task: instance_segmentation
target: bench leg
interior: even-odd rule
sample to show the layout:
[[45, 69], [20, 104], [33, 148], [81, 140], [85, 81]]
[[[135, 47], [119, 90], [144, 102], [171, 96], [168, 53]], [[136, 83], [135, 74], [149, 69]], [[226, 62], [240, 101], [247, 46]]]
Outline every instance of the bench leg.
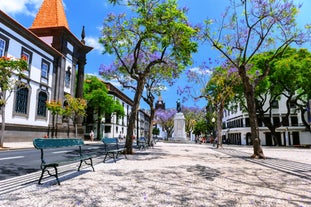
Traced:
[[82, 161], [83, 162], [87, 165], [90, 165], [92, 168], [94, 173], [95, 171], [95, 170], [93, 166], [92, 158], [87, 159], [90, 160], [90, 163], [87, 163], [86, 160], [80, 160], [80, 164], [78, 168], [78, 170], [79, 172], [82, 165]]
[[113, 158], [115, 163], [116, 163], [117, 153], [118, 152], [113, 152]]
[[78, 170], [79, 172], [83, 161], [83, 160], [80, 160], [80, 164], [78, 168]]
[[41, 175], [39, 179], [38, 184], [41, 185], [41, 181], [43, 177], [46, 167], [45, 166], [42, 170]]
[[117, 154], [117, 159], [120, 153], [121, 155], [123, 153], [125, 158], [127, 159], [127, 157], [125, 151], [118, 151]]
[[95, 171], [95, 170], [93, 166], [92, 158], [90, 158], [90, 163], [93, 170], [94, 173]]
[[42, 170], [41, 175], [39, 179], [38, 184], [41, 185], [41, 181], [46, 170], [47, 172], [50, 176], [54, 176], [56, 179], [59, 186], [60, 184], [60, 182], [58, 178], [58, 173], [57, 166], [53, 166], [54, 170], [55, 170], [55, 174], [50, 173], [50, 171], [46, 169], [49, 167], [44, 167]]
[[[116, 164], [117, 152], [106, 152], [106, 154], [104, 160], [104, 164], [107, 157], [108, 155], [110, 158], [114, 158], [113, 159]], [[110, 155], [108, 154], [112, 154], [112, 156]]]
[[108, 153], [107, 151], [104, 159], [104, 164], [105, 162], [105, 161], [108, 155]]
[[58, 171], [56, 166], [54, 166], [55, 172], [55, 176], [58, 183], [59, 186], [60, 184], [58, 177]]
[[126, 153], [127, 152], [123, 151], [124, 157], [127, 159]]

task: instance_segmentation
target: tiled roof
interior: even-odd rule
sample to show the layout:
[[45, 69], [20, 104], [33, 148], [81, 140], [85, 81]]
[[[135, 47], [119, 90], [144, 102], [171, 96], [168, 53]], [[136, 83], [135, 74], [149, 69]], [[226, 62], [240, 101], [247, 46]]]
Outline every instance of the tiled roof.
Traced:
[[69, 28], [67, 20], [62, 2], [62, 0], [44, 0], [31, 27], [32, 28], [56, 27], [66, 27], [69, 31]]

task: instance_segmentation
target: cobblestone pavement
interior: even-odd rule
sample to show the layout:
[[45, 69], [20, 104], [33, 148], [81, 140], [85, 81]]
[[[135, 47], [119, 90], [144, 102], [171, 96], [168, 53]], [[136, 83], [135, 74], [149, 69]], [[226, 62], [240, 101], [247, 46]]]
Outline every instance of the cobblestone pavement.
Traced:
[[[61, 186], [56, 185], [55, 179], [45, 178], [42, 185], [38, 185], [33, 181], [39, 176], [33, 173], [21, 178], [7, 180], [5, 185], [12, 185], [18, 181], [22, 184], [9, 192], [0, 193], [0, 206], [116, 206], [152, 206], [156, 207], [173, 206], [179, 207], [186, 206], [190, 207], [217, 206], [279, 206], [294, 207], [299, 206], [304, 207], [311, 206], [311, 149], [263, 147], [267, 160], [255, 160], [249, 158], [252, 152], [252, 147], [242, 146], [225, 145], [223, 149], [216, 149], [208, 144], [186, 144], [166, 143], [158, 142], [154, 148], [150, 148], [144, 151], [137, 151], [132, 155], [128, 155], [128, 160], [120, 159], [116, 162], [102, 163], [103, 157], [96, 158], [95, 173], [88, 168], [84, 168], [79, 172], [74, 171], [75, 166], [66, 166], [61, 173]], [[4, 184], [0, 182], [1, 189]]]

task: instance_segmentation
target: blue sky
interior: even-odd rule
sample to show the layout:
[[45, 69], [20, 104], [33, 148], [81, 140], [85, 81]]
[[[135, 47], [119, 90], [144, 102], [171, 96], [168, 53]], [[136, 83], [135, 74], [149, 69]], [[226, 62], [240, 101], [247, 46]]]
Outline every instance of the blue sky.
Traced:
[[[100, 28], [102, 27], [102, 23], [107, 14], [111, 12], [118, 13], [123, 11], [119, 8], [114, 7], [109, 4], [107, 0], [92, 0], [88, 1], [74, 0], [63, 0], [69, 26], [72, 33], [79, 39], [81, 38], [81, 34], [82, 26], [85, 26], [86, 38], [85, 38], [87, 45], [94, 47], [93, 51], [90, 52], [87, 57], [87, 64], [84, 72], [98, 75], [98, 69], [101, 64], [110, 64], [113, 60], [112, 56], [102, 54], [103, 48], [98, 42], [98, 38], [100, 37]], [[202, 23], [207, 18], [219, 18], [227, 5], [229, 1], [227, 0], [179, 0], [178, 2], [181, 7], [185, 6], [189, 8], [188, 16], [190, 21], [194, 24]], [[25, 27], [29, 29], [39, 8], [43, 0], [0, 0], [0, 9], [7, 13], [14, 19]], [[187, 69], [199, 67], [201, 64], [209, 58], [217, 59], [220, 55], [217, 51], [213, 50], [209, 45], [205, 44], [200, 46], [197, 54], [193, 54], [193, 65], [188, 67]], [[176, 99], [181, 98], [177, 94], [177, 87], [185, 85], [186, 82], [184, 74], [179, 80], [178, 80], [174, 86], [162, 92], [162, 96], [167, 108], [171, 108], [176, 106]], [[297, 20], [300, 25], [304, 25], [311, 22], [310, 16], [311, 6], [311, 0], [294, 0], [294, 2], [303, 3]], [[196, 102], [190, 99], [186, 102], [182, 104], [186, 106], [193, 106], [204, 107], [207, 103], [203, 100]], [[141, 108], [147, 108], [143, 101], [141, 101]], [[131, 97], [131, 93], [127, 95]]]

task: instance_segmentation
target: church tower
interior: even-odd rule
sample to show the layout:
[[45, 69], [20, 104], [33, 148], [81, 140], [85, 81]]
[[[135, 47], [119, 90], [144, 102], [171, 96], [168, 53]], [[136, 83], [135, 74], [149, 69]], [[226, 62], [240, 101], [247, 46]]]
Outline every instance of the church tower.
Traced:
[[157, 101], [155, 105], [155, 108], [156, 110], [160, 109], [165, 110], [165, 103], [163, 101], [161, 96], [159, 96]]
[[[86, 62], [86, 54], [92, 50], [92, 47], [86, 46], [84, 39], [84, 25], [82, 31], [82, 40], [79, 40], [76, 36], [71, 33], [67, 20], [62, 0], [44, 0], [34, 20], [32, 26], [28, 29], [35, 34], [42, 40], [60, 52], [63, 56], [57, 59], [54, 63], [52, 86], [53, 89], [51, 99], [64, 101], [65, 94], [70, 94], [74, 97], [81, 98], [83, 97], [84, 69]], [[82, 127], [79, 131], [79, 135], [83, 134]], [[62, 120], [58, 120], [58, 124], [63, 125]]]

